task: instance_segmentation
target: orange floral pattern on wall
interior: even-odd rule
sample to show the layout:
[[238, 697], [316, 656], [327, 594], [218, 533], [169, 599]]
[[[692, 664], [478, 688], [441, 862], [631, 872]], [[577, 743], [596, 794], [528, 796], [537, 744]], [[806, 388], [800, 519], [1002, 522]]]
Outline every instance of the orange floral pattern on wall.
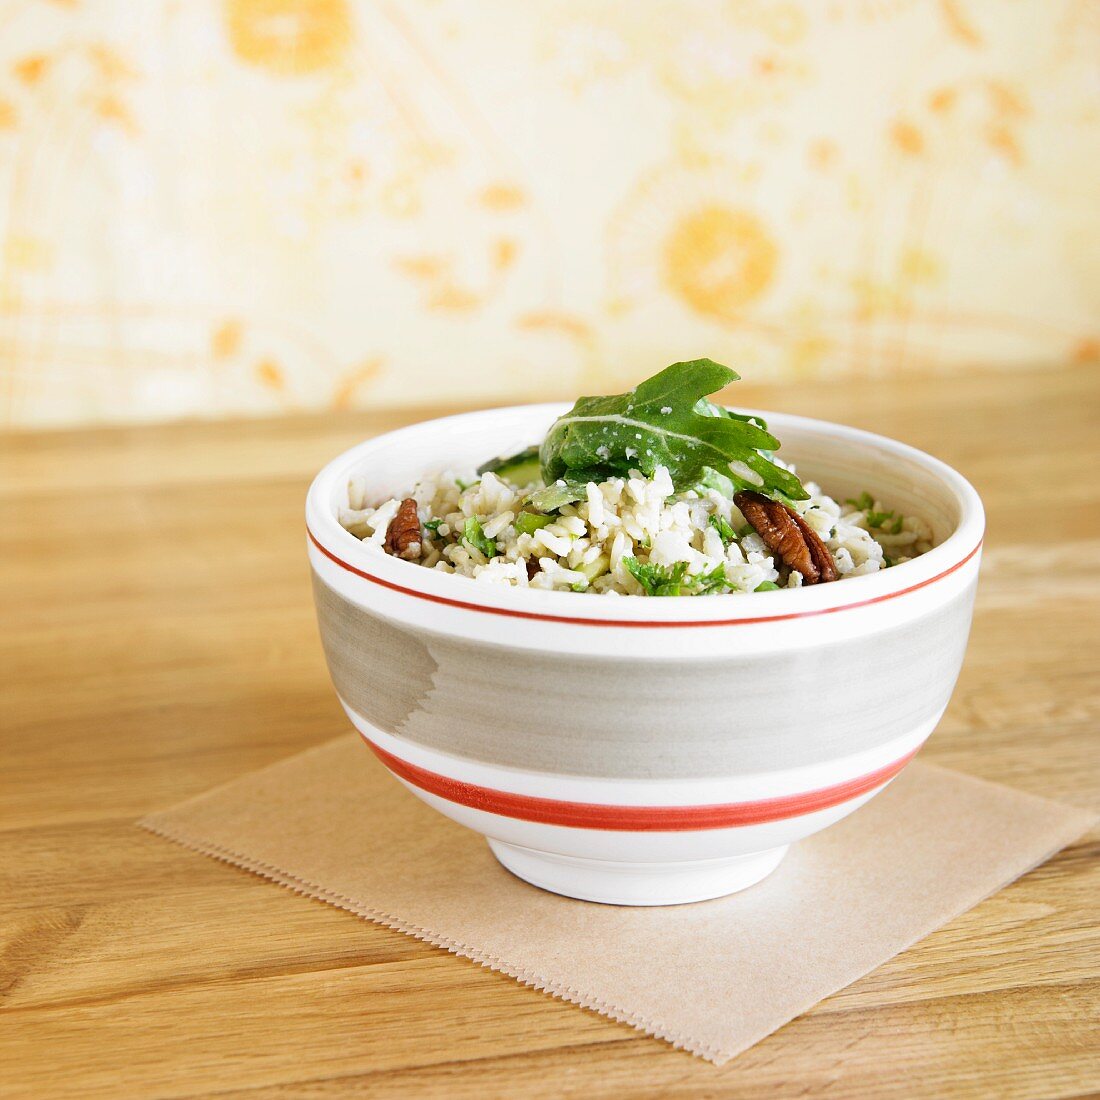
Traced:
[[345, 0], [225, 0], [225, 28], [232, 48], [239, 58], [280, 75], [313, 73], [335, 63], [350, 44], [352, 36], [351, 15]]
[[1100, 9], [1089, 0], [1006, 5], [998, 0], [696, 0], [659, 6], [565, 0], [551, 6], [456, 0], [82, 0], [81, 4], [8, 0], [0, 36], [0, 421], [15, 426], [250, 414], [372, 405], [523, 400], [617, 387], [685, 354], [709, 354], [756, 378], [974, 369], [1100, 360], [1100, 220], [1094, 186], [1100, 175]]
[[772, 281], [779, 254], [775, 241], [752, 213], [722, 205], [711, 205], [686, 214], [673, 228], [665, 245], [665, 277], [668, 288], [698, 313], [736, 324], [750, 303], [764, 292]]

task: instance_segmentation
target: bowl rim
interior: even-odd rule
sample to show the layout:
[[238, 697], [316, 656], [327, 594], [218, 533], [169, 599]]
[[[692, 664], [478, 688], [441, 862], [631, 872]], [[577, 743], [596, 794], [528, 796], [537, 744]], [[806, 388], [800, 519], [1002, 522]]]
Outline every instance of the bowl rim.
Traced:
[[426, 420], [369, 438], [337, 455], [322, 468], [311, 483], [306, 500], [306, 530], [309, 548], [345, 571], [390, 592], [446, 606], [498, 616], [584, 626], [636, 627], [733, 625], [798, 619], [876, 604], [920, 590], [956, 572], [979, 554], [984, 536], [984, 509], [979, 495], [967, 479], [947, 464], [912, 446], [872, 432], [825, 420], [766, 410], [741, 410], [763, 416], [780, 436], [790, 428], [874, 447], [933, 476], [951, 494], [960, 515], [954, 530], [938, 545], [919, 557], [873, 574], [844, 578], [845, 582], [763, 592], [653, 598], [596, 598], [591, 594], [481, 584], [470, 578], [428, 569], [367, 547], [342, 527], [330, 503], [335, 490], [365, 458], [429, 433], [444, 434], [445, 426], [522, 415], [535, 419], [543, 415], [550, 421], [572, 406], [567, 402], [501, 406]]

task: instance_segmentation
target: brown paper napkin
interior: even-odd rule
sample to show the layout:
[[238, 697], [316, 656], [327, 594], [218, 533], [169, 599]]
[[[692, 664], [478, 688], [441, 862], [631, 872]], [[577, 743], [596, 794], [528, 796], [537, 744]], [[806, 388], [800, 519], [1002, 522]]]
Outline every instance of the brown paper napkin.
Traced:
[[1044, 860], [1086, 830], [1094, 818], [1088, 813], [930, 765], [912, 764], [886, 791], [841, 823], [795, 846], [775, 873], [761, 884], [725, 899], [671, 908], [619, 908], [575, 901], [540, 891], [515, 878], [496, 863], [482, 838], [450, 822], [416, 799], [380, 767], [353, 735], [256, 772], [140, 822], [152, 831], [374, 921], [388, 925], [667, 1040], [720, 1064], [832, 993], [850, 983]]

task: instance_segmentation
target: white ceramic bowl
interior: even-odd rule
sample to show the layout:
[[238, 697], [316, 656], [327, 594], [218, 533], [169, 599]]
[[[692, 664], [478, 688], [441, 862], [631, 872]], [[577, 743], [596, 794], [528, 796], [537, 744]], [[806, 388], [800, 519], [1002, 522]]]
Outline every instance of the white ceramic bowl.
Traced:
[[577, 898], [618, 904], [671, 904], [716, 897], [754, 884], [776, 867], [790, 844], [843, 818], [883, 788], [919, 750], [946, 708], [963, 659], [977, 582], [984, 518], [978, 494], [957, 472], [918, 450], [876, 435], [821, 421], [764, 412], [786, 458], [838, 500], [869, 490], [893, 507], [929, 520], [938, 543], [930, 553], [877, 574], [796, 590], [702, 597], [624, 598], [507, 588], [438, 572], [366, 548], [336, 520], [352, 473], [366, 477], [371, 498], [401, 495], [425, 474], [468, 466], [538, 441], [565, 406], [539, 405], [485, 411], [426, 422], [372, 439], [336, 458], [316, 477], [307, 499], [308, 545], [322, 640], [337, 693], [357, 730], [377, 756], [412, 792], [450, 818], [485, 835], [501, 864], [532, 884]]

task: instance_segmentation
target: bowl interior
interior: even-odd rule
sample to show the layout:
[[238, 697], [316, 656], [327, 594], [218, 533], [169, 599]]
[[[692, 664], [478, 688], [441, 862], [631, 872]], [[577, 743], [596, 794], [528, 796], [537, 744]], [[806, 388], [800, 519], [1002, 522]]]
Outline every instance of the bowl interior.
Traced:
[[[834, 499], [842, 502], [867, 490], [888, 508], [923, 517], [932, 526], [937, 546], [951, 535], [961, 522], [968, 487], [961, 477], [941, 462], [897, 442], [839, 425], [781, 414], [765, 413], [771, 431], [782, 441], [781, 458], [795, 464], [802, 480], [815, 482]], [[352, 452], [334, 469], [328, 492], [331, 515], [347, 503], [348, 478], [361, 479], [367, 500], [377, 502], [409, 491], [418, 479], [450, 470], [461, 474], [497, 455], [513, 453], [540, 441], [550, 424], [567, 406], [554, 404], [485, 411], [418, 424], [370, 441]]]
[[780, 456], [793, 463], [802, 480], [816, 482], [824, 492], [842, 504], [866, 491], [881, 502], [886, 509], [923, 518], [932, 526], [935, 546], [941, 544], [956, 530], [961, 520], [962, 503], [951, 487], [922, 461], [893, 450], [888, 451], [873, 442], [819, 433], [796, 426], [786, 430], [778, 423], [784, 443]]

